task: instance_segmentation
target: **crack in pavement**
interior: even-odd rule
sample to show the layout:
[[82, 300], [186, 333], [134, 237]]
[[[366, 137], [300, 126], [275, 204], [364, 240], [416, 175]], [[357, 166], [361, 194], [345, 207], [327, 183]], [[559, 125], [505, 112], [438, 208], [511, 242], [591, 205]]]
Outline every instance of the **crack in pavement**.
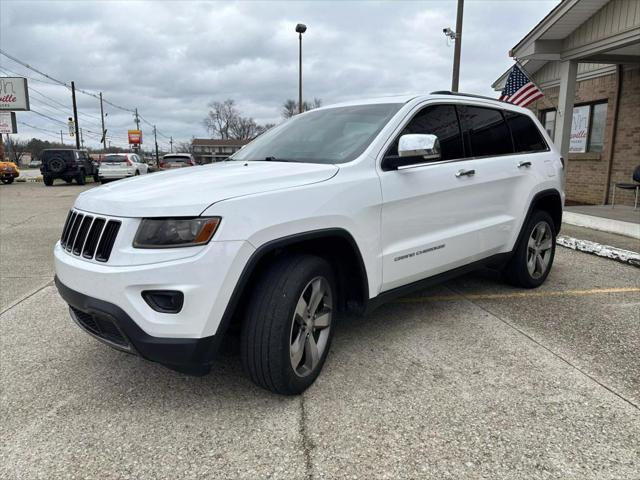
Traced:
[[462, 292], [450, 286], [447, 287], [459, 295], [467, 301], [471, 303], [525, 337], [583, 375], [598, 385], [616, 396], [637, 410], [640, 410], [640, 406], [636, 405], [632, 400], [628, 399], [624, 396], [572, 363], [561, 355], [557, 353], [524, 331], [500, 316], [500, 315], [481, 305], [469, 298]]
[[46, 288], [53, 285], [53, 280], [49, 280], [47, 283], [39, 287], [30, 293], [24, 296], [13, 303], [9, 305], [0, 312], [0, 316], [4, 315], [5, 313], [27, 300]]
[[302, 439], [302, 447], [305, 464], [305, 471], [306, 473], [305, 478], [308, 480], [312, 480], [313, 478], [311, 454], [312, 445], [309, 439], [306, 426], [307, 422], [307, 418], [304, 401], [304, 395], [300, 394], [300, 407], [301, 411], [299, 432]]

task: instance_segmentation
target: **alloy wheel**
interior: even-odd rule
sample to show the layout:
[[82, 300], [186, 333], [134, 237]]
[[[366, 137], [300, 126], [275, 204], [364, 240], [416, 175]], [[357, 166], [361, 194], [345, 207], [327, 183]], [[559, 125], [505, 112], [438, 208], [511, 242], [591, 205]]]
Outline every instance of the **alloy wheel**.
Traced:
[[290, 336], [290, 357], [291, 365], [297, 376], [304, 377], [312, 373], [320, 361], [327, 346], [331, 325], [333, 308], [331, 288], [328, 281], [323, 277], [316, 277], [305, 286], [296, 305], [292, 321]]
[[553, 243], [553, 237], [550, 225], [545, 220], [537, 223], [533, 229], [528, 241], [527, 256], [527, 269], [532, 278], [537, 279], [546, 273], [551, 259]]

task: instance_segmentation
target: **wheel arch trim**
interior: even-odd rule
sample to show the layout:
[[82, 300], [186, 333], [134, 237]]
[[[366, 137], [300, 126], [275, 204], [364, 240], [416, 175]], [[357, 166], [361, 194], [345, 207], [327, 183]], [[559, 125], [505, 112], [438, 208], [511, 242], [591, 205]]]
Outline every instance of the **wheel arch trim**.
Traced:
[[361, 286], [363, 293], [363, 301], [367, 301], [369, 296], [368, 275], [361, 251], [352, 235], [346, 230], [342, 228], [327, 228], [297, 233], [268, 241], [259, 246], [252, 254], [244, 266], [227, 304], [216, 333], [224, 333], [228, 328], [236, 310], [240, 299], [259, 262], [269, 254], [279, 249], [307, 241], [335, 237], [340, 237], [348, 242], [356, 256], [356, 261], [361, 277]]

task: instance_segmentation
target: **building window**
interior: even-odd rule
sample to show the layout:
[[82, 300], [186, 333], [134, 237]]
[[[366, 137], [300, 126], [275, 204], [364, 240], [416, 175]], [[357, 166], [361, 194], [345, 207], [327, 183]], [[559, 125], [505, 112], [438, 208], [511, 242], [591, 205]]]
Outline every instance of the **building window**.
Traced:
[[542, 112], [541, 117], [541, 121], [545, 129], [552, 141], [554, 140], [555, 130], [556, 114], [556, 110], [547, 110]]
[[593, 152], [602, 152], [604, 144], [604, 134], [606, 121], [607, 107], [607, 103], [593, 104], [591, 110], [591, 125], [588, 144], [588, 151]]
[[[606, 101], [596, 103], [582, 104], [574, 106], [573, 112], [569, 152], [574, 153], [597, 152], [602, 152], [604, 145], [604, 133], [606, 121], [607, 105]], [[554, 135], [556, 120], [556, 112], [554, 108], [553, 110], [546, 110], [541, 112], [541, 121], [550, 138], [555, 141]]]

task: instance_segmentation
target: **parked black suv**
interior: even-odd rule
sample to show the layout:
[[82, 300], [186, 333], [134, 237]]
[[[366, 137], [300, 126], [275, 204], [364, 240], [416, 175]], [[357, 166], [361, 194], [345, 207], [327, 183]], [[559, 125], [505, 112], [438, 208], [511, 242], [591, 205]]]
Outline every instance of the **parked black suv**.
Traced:
[[98, 165], [93, 162], [86, 150], [68, 149], [48, 149], [42, 151], [40, 155], [41, 165], [40, 170], [43, 176], [43, 181], [46, 186], [51, 186], [56, 178], [64, 179], [69, 184], [75, 179], [79, 185], [84, 185], [87, 176], [93, 176], [94, 180], [98, 182]]

